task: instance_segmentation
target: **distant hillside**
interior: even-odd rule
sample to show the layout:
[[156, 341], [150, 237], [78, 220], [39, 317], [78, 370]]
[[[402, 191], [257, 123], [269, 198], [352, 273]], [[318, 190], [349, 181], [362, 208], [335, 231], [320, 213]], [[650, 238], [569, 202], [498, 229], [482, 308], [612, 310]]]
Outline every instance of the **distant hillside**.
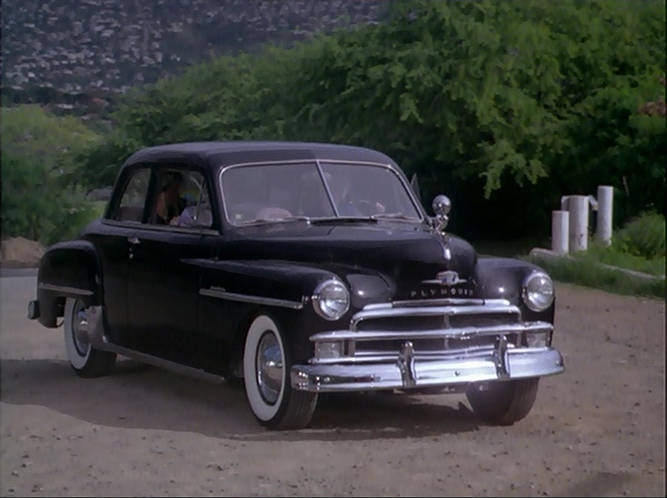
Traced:
[[317, 32], [327, 32], [336, 28], [376, 22], [381, 18], [390, 0], [346, 1], [342, 0], [34, 0], [2, 0], [2, 83], [5, 99], [16, 101], [39, 101], [62, 100], [75, 104], [80, 101], [126, 91], [130, 87], [153, 82], [166, 75], [176, 73], [188, 65], [213, 55], [252, 49], [262, 42], [285, 44], [306, 38]]

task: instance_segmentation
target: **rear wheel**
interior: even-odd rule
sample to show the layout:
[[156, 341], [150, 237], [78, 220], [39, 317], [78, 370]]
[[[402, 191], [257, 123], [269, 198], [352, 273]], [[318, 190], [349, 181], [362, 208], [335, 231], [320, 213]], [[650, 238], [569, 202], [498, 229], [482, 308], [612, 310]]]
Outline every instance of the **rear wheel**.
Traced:
[[67, 297], [64, 314], [64, 336], [67, 355], [73, 369], [80, 377], [97, 377], [107, 375], [112, 371], [116, 357], [115, 353], [98, 350], [92, 347], [88, 338], [88, 317], [86, 308], [82, 300]]
[[476, 414], [485, 422], [496, 425], [510, 425], [528, 415], [536, 399], [538, 387], [539, 378], [531, 378], [511, 381], [483, 383], [477, 383], [470, 386], [466, 393], [467, 398]]
[[310, 421], [316, 406], [317, 394], [303, 391], [292, 390], [290, 383], [290, 373], [291, 363], [288, 350], [285, 346], [284, 336], [274, 321], [268, 315], [260, 315], [254, 319], [249, 328], [245, 343], [243, 362], [244, 382], [247, 399], [255, 416], [261, 424], [274, 429], [296, 429], [305, 427]]

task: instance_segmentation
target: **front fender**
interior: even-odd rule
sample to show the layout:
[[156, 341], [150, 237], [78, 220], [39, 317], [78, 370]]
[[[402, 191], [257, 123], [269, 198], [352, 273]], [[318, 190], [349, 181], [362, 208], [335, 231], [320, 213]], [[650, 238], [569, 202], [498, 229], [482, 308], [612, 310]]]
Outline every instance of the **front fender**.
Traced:
[[38, 285], [37, 292], [40, 313], [39, 318], [40, 323], [47, 327], [56, 327], [58, 317], [63, 315], [63, 308], [64, 298], [69, 297], [82, 299], [88, 305], [102, 304], [102, 286], [99, 260], [94, 245], [87, 241], [77, 240], [58, 243], [49, 247], [41, 258], [37, 281]]
[[534, 312], [526, 307], [521, 297], [523, 280], [533, 271], [547, 272], [538, 266], [531, 263], [512, 258], [480, 257], [475, 268], [479, 296], [486, 299], [506, 299], [520, 308], [524, 320], [538, 320], [554, 322], [555, 299], [551, 307], [542, 312]]
[[222, 289], [229, 293], [273, 299], [297, 303], [301, 303], [311, 295], [312, 291], [319, 282], [336, 277], [335, 273], [311, 266], [286, 261], [268, 260], [226, 260], [190, 259], [183, 262], [199, 267], [201, 275], [200, 289]]
[[336, 273], [317, 266], [277, 260], [236, 260], [186, 259], [184, 263], [196, 267], [200, 276], [199, 329], [205, 335], [221, 337], [225, 345], [226, 354], [231, 354], [230, 363], [235, 364], [242, 353], [245, 333], [252, 317], [259, 313], [267, 313], [281, 322], [290, 338], [289, 348], [295, 361], [302, 361], [312, 356], [312, 345], [308, 339], [312, 334], [332, 326], [338, 322], [326, 322], [315, 314], [310, 300], [314, 289], [320, 282], [337, 277]]

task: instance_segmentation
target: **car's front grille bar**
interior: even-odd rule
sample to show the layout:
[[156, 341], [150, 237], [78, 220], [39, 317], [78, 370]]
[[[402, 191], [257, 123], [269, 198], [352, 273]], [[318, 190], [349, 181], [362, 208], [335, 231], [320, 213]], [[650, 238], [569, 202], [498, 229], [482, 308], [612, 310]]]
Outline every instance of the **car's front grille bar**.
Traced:
[[346, 330], [325, 332], [312, 335], [310, 340], [314, 342], [352, 340], [356, 342], [374, 340], [394, 340], [407, 338], [412, 339], [468, 339], [474, 337], [525, 332], [546, 331], [552, 330], [552, 326], [545, 322], [526, 322], [503, 325], [455, 328], [448, 328], [410, 332], [400, 331], [354, 331]]
[[309, 339], [315, 343], [339, 343], [340, 354], [335, 357], [316, 357], [310, 360], [311, 364], [383, 362], [400, 360], [401, 352], [408, 344], [411, 349], [410, 356], [424, 360], [486, 356], [497, 350], [499, 341], [508, 349], [521, 348], [526, 334], [543, 332], [549, 340], [554, 326], [547, 322], [522, 322], [520, 309], [505, 299], [450, 299], [403, 301], [368, 305], [352, 317], [348, 330], [335, 330], [315, 334]]
[[[516, 320], [520, 319], [520, 311], [518, 307], [510, 304], [507, 300], [459, 300], [449, 299], [447, 300], [434, 300], [434, 305], [426, 305], [427, 301], [421, 301], [421, 305], [391, 303], [367, 306], [352, 317], [350, 324], [350, 330], [357, 330], [361, 322], [377, 319], [386, 318], [444, 316], [443, 318], [456, 315], [477, 315], [500, 314], [513, 315]], [[472, 304], [459, 304], [460, 301], [473, 302]]]

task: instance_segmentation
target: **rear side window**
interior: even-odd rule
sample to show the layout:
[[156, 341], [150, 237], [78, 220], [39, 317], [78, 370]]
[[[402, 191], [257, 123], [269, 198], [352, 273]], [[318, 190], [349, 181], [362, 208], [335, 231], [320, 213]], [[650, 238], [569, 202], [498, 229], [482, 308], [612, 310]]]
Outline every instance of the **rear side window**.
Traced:
[[141, 222], [148, 190], [150, 177], [150, 168], [143, 168], [134, 172], [127, 183], [119, 204], [113, 217], [113, 219], [120, 221]]

